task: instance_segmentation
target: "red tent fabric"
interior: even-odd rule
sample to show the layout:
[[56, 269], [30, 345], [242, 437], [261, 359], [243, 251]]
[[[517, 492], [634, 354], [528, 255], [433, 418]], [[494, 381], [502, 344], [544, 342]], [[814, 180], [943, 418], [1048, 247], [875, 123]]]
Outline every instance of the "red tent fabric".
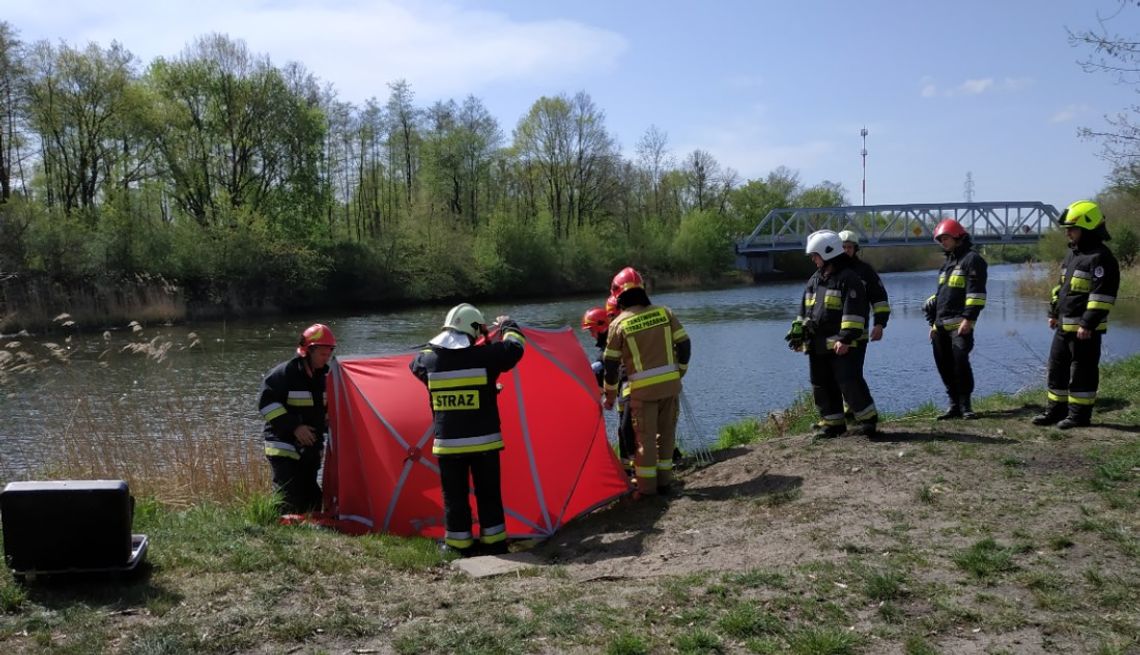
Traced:
[[[510, 538], [547, 538], [573, 518], [626, 493], [631, 488], [608, 442], [596, 382], [585, 353], [569, 327], [556, 330], [525, 328], [527, 351], [517, 367], [500, 378], [499, 404], [505, 448], [501, 455], [503, 498]], [[326, 510], [349, 529], [439, 538], [443, 537], [443, 512], [437, 460], [431, 453], [431, 415], [426, 387], [408, 371], [413, 353], [382, 357], [339, 359], [331, 369], [329, 389], [330, 441], [325, 463], [323, 484]]]

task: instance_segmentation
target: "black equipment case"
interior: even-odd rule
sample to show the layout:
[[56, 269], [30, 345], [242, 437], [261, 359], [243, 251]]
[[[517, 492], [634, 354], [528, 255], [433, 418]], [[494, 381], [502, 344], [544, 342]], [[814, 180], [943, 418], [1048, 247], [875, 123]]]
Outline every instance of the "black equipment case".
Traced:
[[123, 571], [133, 569], [146, 554], [146, 535], [132, 535], [133, 501], [126, 482], [118, 480], [69, 480], [65, 481], [33, 481], [8, 483], [0, 494], [0, 519], [3, 529], [3, 545], [7, 565], [17, 574], [107, 571]]

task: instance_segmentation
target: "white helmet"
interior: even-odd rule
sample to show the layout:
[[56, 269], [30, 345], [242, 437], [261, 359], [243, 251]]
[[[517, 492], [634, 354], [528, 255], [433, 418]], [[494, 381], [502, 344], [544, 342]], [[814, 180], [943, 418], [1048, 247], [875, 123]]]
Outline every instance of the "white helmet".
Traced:
[[819, 230], [808, 236], [805, 254], [818, 254], [824, 261], [828, 261], [843, 253], [843, 242], [839, 235], [833, 231], [829, 230]]
[[467, 303], [462, 303], [449, 310], [442, 327], [452, 329], [468, 335], [474, 338], [479, 335], [479, 327], [486, 324], [483, 314], [475, 307]]
[[852, 243], [856, 245], [859, 245], [858, 235], [854, 232], [850, 230], [844, 230], [837, 233], [842, 242], [847, 243]]

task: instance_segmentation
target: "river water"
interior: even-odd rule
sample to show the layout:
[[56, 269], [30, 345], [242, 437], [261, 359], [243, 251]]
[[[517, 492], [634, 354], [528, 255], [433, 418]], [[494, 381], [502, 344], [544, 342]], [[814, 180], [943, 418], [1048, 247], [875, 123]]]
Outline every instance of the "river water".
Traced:
[[[338, 356], [375, 355], [408, 351], [434, 334], [448, 307], [436, 306], [387, 313], [281, 318], [74, 334], [70, 339], [6, 339], [9, 352], [26, 351], [41, 361], [36, 372], [0, 377], [0, 469], [21, 470], [41, 464], [43, 435], [101, 423], [100, 433], [124, 439], [161, 439], [167, 432], [157, 423], [174, 420], [232, 434], [233, 439], [259, 439], [260, 425], [255, 405], [261, 377], [272, 365], [290, 355], [299, 331], [314, 321], [328, 322], [338, 337]], [[713, 442], [721, 425], [749, 417], [763, 417], [786, 406], [808, 387], [807, 358], [786, 349], [782, 338], [798, 309], [803, 283], [799, 281], [727, 289], [653, 294], [652, 301], [672, 307], [693, 340], [693, 358], [684, 386], [696, 436]], [[865, 370], [879, 410], [898, 413], [932, 400], [940, 406], [946, 401], [932, 358], [920, 307], [935, 287], [936, 271], [884, 274], [893, 312], [883, 340], [870, 346]], [[1015, 296], [1017, 267], [992, 266], [986, 307], [978, 324], [973, 361], [979, 396], [1042, 385], [1051, 335], [1044, 318], [1047, 303]], [[577, 326], [584, 309], [605, 299], [601, 292], [598, 297], [480, 307], [489, 318], [505, 312], [522, 323], [542, 327]], [[1122, 320], [1117, 311], [1104, 342], [1105, 361], [1140, 351], [1140, 323]], [[162, 359], [123, 347], [144, 342], [167, 348]], [[63, 346], [61, 357], [49, 358], [47, 342]], [[578, 329], [586, 356], [596, 352], [584, 333]]]

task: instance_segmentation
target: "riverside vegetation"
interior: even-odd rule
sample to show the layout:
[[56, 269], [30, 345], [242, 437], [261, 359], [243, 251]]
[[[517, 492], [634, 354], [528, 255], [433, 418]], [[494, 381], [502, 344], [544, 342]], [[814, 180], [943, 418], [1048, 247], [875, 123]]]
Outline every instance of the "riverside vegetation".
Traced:
[[[983, 399], [978, 422], [935, 423], [933, 406], [886, 420], [882, 437], [813, 443], [804, 434], [816, 416], [806, 397], [783, 413], [722, 428], [717, 463], [685, 474], [682, 495], [669, 501], [621, 501], [578, 520], [529, 552], [535, 565], [507, 576], [476, 581], [449, 567], [429, 540], [378, 535], [353, 537], [314, 528], [277, 525], [257, 441], [210, 440], [209, 433], [226, 434], [224, 426], [181, 425], [173, 403], [168, 437], [187, 447], [175, 465], [137, 443], [111, 449], [77, 410], [68, 435], [46, 435], [55, 445], [50, 470], [52, 476], [126, 478], [138, 498], [134, 528], [152, 539], [148, 566], [139, 575], [110, 581], [100, 578], [18, 584], [7, 572], [0, 577], [0, 649], [13, 653], [507, 653], [870, 653], [1050, 652], [1131, 653], [1140, 645], [1140, 408], [1140, 355], [1105, 366], [1095, 428], [1066, 432], [1032, 427], [1027, 420], [1040, 407], [1042, 392]], [[137, 352], [158, 360], [168, 349], [139, 333]]]
[[[123, 44], [25, 43], [15, 25], [0, 20], [0, 307], [0, 333], [49, 327], [53, 317], [66, 309], [82, 327], [286, 311], [378, 308], [459, 299], [535, 297], [602, 290], [614, 271], [632, 264], [659, 286], [735, 280], [733, 244], [774, 208], [849, 205], [847, 190], [833, 181], [802, 182], [797, 172], [783, 167], [746, 180], [704, 149], [672, 153], [666, 129], [650, 124], [626, 153], [607, 127], [605, 113], [585, 91], [540, 97], [508, 128], [476, 96], [418, 105], [411, 84], [396, 79], [359, 107], [337, 97], [336, 90], [296, 61], [281, 66], [224, 33], [208, 35], [143, 65]], [[1102, 196], [1120, 248], [1135, 255], [1138, 219], [1134, 180], [1126, 175]], [[907, 249], [867, 256], [882, 270], [917, 268], [938, 249], [926, 253]], [[806, 273], [811, 264], [794, 252], [777, 259], [780, 270]]]

